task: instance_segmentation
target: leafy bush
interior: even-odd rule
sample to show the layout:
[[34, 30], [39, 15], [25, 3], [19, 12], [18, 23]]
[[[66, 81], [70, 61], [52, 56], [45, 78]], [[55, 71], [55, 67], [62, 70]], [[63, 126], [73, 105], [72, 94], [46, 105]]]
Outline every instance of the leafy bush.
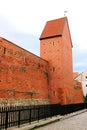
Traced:
[[84, 103], [87, 103], [87, 93], [85, 97], [84, 95]]

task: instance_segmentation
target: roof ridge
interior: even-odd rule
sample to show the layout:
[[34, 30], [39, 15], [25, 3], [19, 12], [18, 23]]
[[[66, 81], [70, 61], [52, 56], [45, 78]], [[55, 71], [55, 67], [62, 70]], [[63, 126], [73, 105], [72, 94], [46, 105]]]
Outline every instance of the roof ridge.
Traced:
[[45, 26], [40, 37], [40, 40], [48, 38], [52, 38], [56, 36], [62, 36], [64, 25], [65, 21], [67, 18], [68, 17], [64, 17], [62, 18], [51, 20], [46, 22]]

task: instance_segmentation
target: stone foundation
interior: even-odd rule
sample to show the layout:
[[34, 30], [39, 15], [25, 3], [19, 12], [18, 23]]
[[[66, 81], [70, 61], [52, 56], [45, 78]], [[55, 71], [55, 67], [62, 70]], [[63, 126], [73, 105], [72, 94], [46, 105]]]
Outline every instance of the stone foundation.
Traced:
[[37, 105], [50, 104], [50, 103], [49, 99], [11, 99], [13, 98], [9, 99], [1, 98], [0, 101], [0, 105], [1, 107], [8, 106], [24, 106]]

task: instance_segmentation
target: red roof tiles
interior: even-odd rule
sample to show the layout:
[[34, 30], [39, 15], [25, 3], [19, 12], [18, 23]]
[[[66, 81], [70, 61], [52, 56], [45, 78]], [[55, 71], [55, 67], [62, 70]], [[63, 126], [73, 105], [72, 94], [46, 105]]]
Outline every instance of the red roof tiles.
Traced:
[[40, 40], [47, 38], [59, 36], [63, 35], [62, 34], [64, 25], [66, 18], [66, 17], [62, 18], [53, 20], [47, 22], [40, 37]]

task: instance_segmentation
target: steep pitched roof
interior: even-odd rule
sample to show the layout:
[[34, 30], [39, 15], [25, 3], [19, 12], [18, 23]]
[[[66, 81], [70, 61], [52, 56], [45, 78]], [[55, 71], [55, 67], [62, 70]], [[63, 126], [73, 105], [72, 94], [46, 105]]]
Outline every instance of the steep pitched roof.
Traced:
[[65, 17], [62, 18], [53, 20], [47, 22], [40, 37], [40, 40], [44, 39], [58, 36], [62, 36], [63, 29], [65, 21], [67, 18]]

